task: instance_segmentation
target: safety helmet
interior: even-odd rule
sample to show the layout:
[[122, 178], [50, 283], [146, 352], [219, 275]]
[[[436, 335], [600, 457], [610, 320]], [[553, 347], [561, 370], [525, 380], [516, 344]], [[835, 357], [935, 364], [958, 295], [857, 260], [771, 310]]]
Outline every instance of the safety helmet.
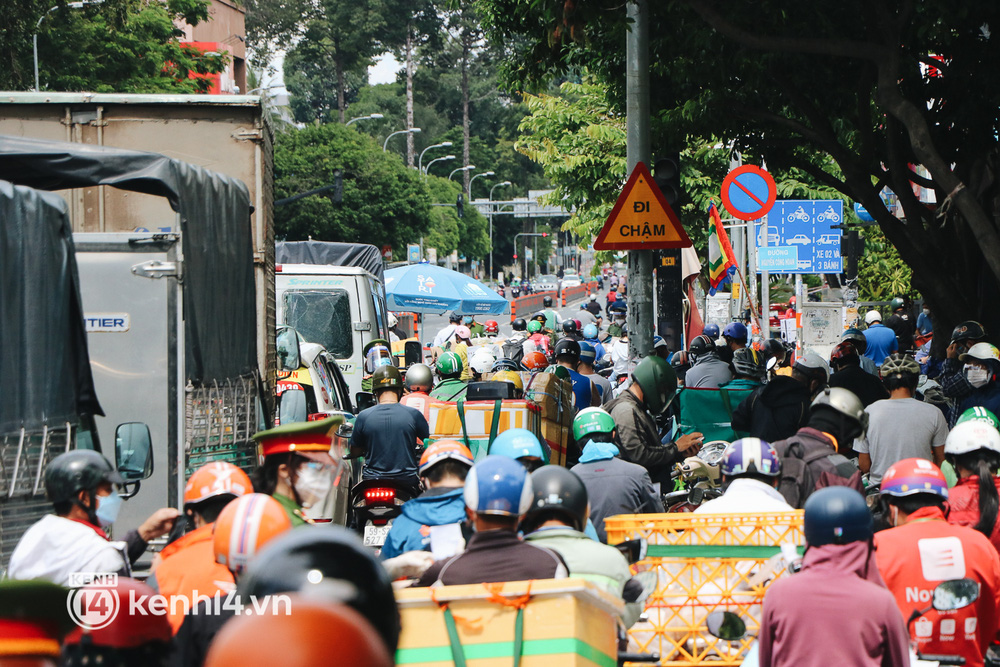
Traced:
[[499, 323], [495, 320], [490, 320], [486, 320], [484, 324], [484, 329], [487, 334], [499, 334]]
[[820, 380], [825, 384], [829, 381], [830, 371], [829, 365], [824, 359], [814, 352], [808, 351], [797, 359], [793, 367], [811, 378]]
[[496, 372], [492, 377], [491, 380], [497, 382], [508, 382], [514, 385], [518, 392], [523, 392], [524, 388], [522, 379], [519, 373], [513, 370], [504, 370]]
[[784, 357], [787, 353], [784, 343], [780, 339], [774, 338], [768, 338], [765, 343], [765, 350], [769, 357]]
[[552, 297], [547, 295], [543, 297], [543, 305], [546, 309], [547, 308], [551, 307], [553, 303]]
[[955, 426], [947, 435], [944, 452], [950, 455], [960, 455], [982, 449], [1000, 453], [1000, 432], [995, 428], [986, 422], [969, 420]]
[[979, 342], [971, 346], [967, 352], [960, 355], [958, 360], [965, 362], [971, 359], [985, 362], [990, 361], [1000, 363], [1000, 350], [992, 344], [984, 342]]
[[582, 328], [582, 324], [581, 320], [579, 318], [571, 320], [575, 323], [576, 327], [576, 331], [579, 332]]
[[994, 428], [1000, 430], [1000, 421], [994, 413], [985, 407], [980, 406], [977, 406], [966, 409], [958, 418], [956, 425], [971, 421], [976, 421], [989, 424]]
[[893, 376], [919, 376], [921, 372], [920, 366], [913, 358], [908, 355], [895, 353], [886, 358], [879, 369], [880, 377], [884, 379]]
[[184, 492], [184, 507], [196, 505], [207, 500], [224, 496], [236, 498], [254, 491], [251, 481], [245, 472], [231, 463], [223, 461], [214, 461], [206, 464], [197, 469], [188, 480]]
[[961, 342], [967, 340], [980, 340], [986, 337], [986, 333], [984, 327], [979, 323], [975, 321], [966, 321], [957, 325], [954, 329], [951, 338], [951, 343]]
[[828, 544], [843, 544], [871, 539], [874, 533], [873, 518], [864, 498], [857, 490], [844, 486], [832, 486], [818, 489], [807, 498], [804, 508], [804, 533], [808, 547], [816, 547]]
[[585, 485], [577, 475], [564, 467], [555, 465], [546, 465], [531, 473], [531, 483], [533, 494], [530, 509], [526, 512], [523, 522], [526, 526], [526, 531], [535, 529], [533, 518], [548, 513], [556, 513], [567, 523], [578, 531], [583, 531], [588, 517], [588, 495]]
[[904, 307], [905, 303], [904, 298], [896, 297], [891, 300], [890, 307], [890, 311], [894, 312], [899, 309]]
[[591, 295], [590, 293], [589, 300], [592, 301], [596, 301], [597, 299], [597, 295], [596, 293], [592, 293]]
[[578, 443], [582, 443], [586, 437], [595, 433], [612, 433], [616, 428], [614, 420], [607, 411], [599, 407], [589, 407], [579, 411], [573, 420], [572, 425], [572, 431], [573, 437]]
[[530, 508], [533, 497], [533, 489], [530, 477], [524, 467], [513, 459], [506, 456], [488, 455], [473, 466], [466, 480], [464, 488], [464, 498], [466, 506], [474, 512], [481, 514], [517, 517], [522, 515]]
[[746, 437], [732, 442], [724, 450], [720, 464], [720, 473], [730, 477], [747, 474], [757, 474], [770, 477], [775, 477], [779, 475], [781, 470], [780, 458], [772, 446], [766, 441], [753, 437]]
[[853, 343], [849, 341], [841, 341], [832, 351], [830, 357], [830, 366], [837, 368], [848, 365], [857, 365], [861, 362], [857, 349]]
[[865, 323], [869, 325], [875, 322], [881, 322], [882, 318], [880, 312], [876, 309], [872, 309], [866, 313], [865, 318]]
[[395, 328], [398, 324], [398, 319], [396, 315], [390, 312], [388, 312], [387, 319], [389, 328]]
[[420, 363], [415, 363], [408, 368], [405, 375], [405, 384], [408, 390], [412, 392], [429, 392], [433, 386], [433, 374], [430, 368], [426, 364]]
[[582, 334], [585, 339], [596, 339], [599, 334], [599, 330], [596, 324], [587, 324], [583, 329]]
[[649, 356], [641, 360], [633, 372], [633, 379], [643, 392], [643, 402], [648, 410], [654, 415], [659, 415], [665, 412], [677, 392], [677, 378], [674, 369], [661, 358], [657, 356]]
[[284, 593], [299, 593], [314, 600], [348, 605], [367, 619], [374, 627], [391, 653], [396, 651], [400, 629], [400, 618], [394, 597], [390, 578], [372, 549], [364, 545], [356, 533], [340, 526], [322, 524], [313, 526], [305, 525], [289, 531], [269, 544], [252, 561], [236, 587], [243, 602]]
[[762, 380], [766, 374], [765, 360], [762, 354], [757, 350], [750, 348], [741, 348], [734, 351], [732, 364], [738, 374], [758, 380]]
[[303, 667], [329, 662], [334, 655], [338, 664], [372, 667], [390, 667], [394, 664], [389, 650], [377, 632], [377, 625], [346, 605], [335, 604], [295, 594], [288, 596], [289, 613], [249, 615], [243, 614], [226, 623], [213, 640], [204, 661], [205, 667], [267, 667], [275, 665], [286, 667]]
[[449, 323], [460, 323], [462, 320], [462, 316], [452, 310], [449, 314]]
[[463, 368], [462, 360], [459, 354], [448, 350], [439, 356], [436, 363], [436, 369], [439, 376], [446, 379], [457, 378], [461, 375]]
[[653, 335], [653, 348], [654, 350], [668, 347], [664, 337], [658, 335]]
[[252, 493], [243, 496], [228, 504], [219, 515], [214, 525], [213, 536], [215, 560], [235, 573], [241, 573], [262, 546], [279, 535], [291, 529], [291, 522], [288, 515], [280, 503], [269, 495], [258, 493]]
[[522, 318], [517, 318], [511, 324], [513, 331], [525, 331], [527, 328], [527, 322]]
[[521, 371], [521, 365], [509, 358], [501, 358], [496, 360], [492, 368], [492, 372], [507, 371], [505, 370], [514, 371]]
[[378, 393], [385, 390], [393, 390], [401, 392], [403, 388], [403, 380], [400, 371], [393, 365], [379, 366], [373, 374], [371, 380], [371, 386], [373, 393]]
[[568, 319], [563, 322], [562, 327], [565, 334], [572, 335], [578, 333], [578, 325], [576, 319]]
[[880, 494], [885, 495], [900, 497], [924, 493], [936, 495], [944, 499], [948, 499], [948, 487], [946, 478], [938, 466], [923, 458], [905, 458], [891, 465], [882, 477], [880, 487]]
[[454, 334], [456, 338], [466, 340], [471, 340], [471, 331], [469, 327], [464, 325], [460, 325], [455, 328]]
[[713, 341], [719, 337], [720, 333], [720, 329], [718, 325], [719, 324], [711, 323], [704, 326], [702, 334], [707, 336]]
[[532, 457], [540, 459], [547, 464], [549, 460], [547, 452], [541, 445], [537, 436], [529, 430], [522, 428], [510, 428], [498, 435], [490, 446], [488, 451], [489, 455], [502, 456], [516, 460], [525, 457]]
[[425, 448], [420, 459], [418, 469], [419, 475], [424, 476], [426, 472], [434, 466], [446, 460], [455, 460], [471, 468], [474, 464], [474, 459], [470, 449], [456, 440], [444, 439], [432, 443]]
[[706, 335], [702, 334], [695, 337], [692, 341], [689, 347], [689, 351], [692, 356], [697, 357], [709, 353], [715, 352], [715, 344], [713, 340]]
[[562, 338], [556, 343], [555, 350], [555, 355], [556, 359], [563, 357], [570, 357], [574, 362], [579, 361], [581, 349], [579, 344], [576, 340], [569, 338]]
[[538, 311], [532, 315], [531, 319], [538, 321], [543, 324], [547, 321], [547, 317], [544, 311]]
[[748, 334], [746, 326], [739, 322], [733, 322], [724, 327], [722, 334], [724, 338], [731, 339], [738, 341], [743, 340], [743, 341], [747, 340]]
[[119, 664], [107, 659], [105, 652], [109, 650], [128, 650], [133, 658], [145, 657], [136, 655], [135, 650], [145, 648], [149, 650], [149, 661], [142, 664], [158, 664], [158, 658], [170, 645], [173, 635], [167, 615], [155, 613], [150, 603], [157, 593], [148, 584], [120, 575], [115, 584], [97, 583], [88, 584], [73, 595], [79, 595], [81, 600], [100, 600], [107, 610], [118, 610], [106, 624], [99, 623], [94, 627], [81, 625], [68, 634], [63, 641], [68, 664]]
[[522, 365], [527, 369], [533, 371], [542, 370], [548, 365], [548, 361], [544, 353], [537, 351], [525, 353], [522, 359]]
[[488, 348], [478, 348], [472, 354], [469, 359], [469, 363], [472, 370], [480, 375], [491, 371], [496, 360], [494, 355]]
[[862, 331], [859, 329], [853, 327], [845, 330], [841, 337], [841, 340], [853, 343], [859, 354], [864, 354], [867, 348], [867, 339]]
[[669, 360], [672, 367], [676, 369], [683, 366], [688, 365], [689, 362], [688, 351], [684, 350], [679, 350], [672, 354]]
[[538, 321], [533, 319], [532, 321], [527, 324], [527, 329], [528, 333], [532, 334], [540, 332], [542, 328], [542, 324]]
[[868, 413], [864, 411], [864, 406], [855, 394], [846, 388], [838, 387], [827, 387], [820, 392], [812, 402], [810, 412], [820, 409], [831, 409], [846, 417], [859, 425], [863, 435], [866, 431], [868, 424]]
[[794, 295], [789, 297], [788, 301], [789, 305], [795, 305], [797, 301], [796, 295], [795, 297]]
[[579, 342], [580, 350], [580, 361], [585, 364], [592, 365], [596, 362], [596, 351], [594, 347], [591, 343], [584, 341]]
[[377, 368], [392, 364], [391, 352], [387, 346], [380, 344], [365, 346], [368, 348], [365, 353], [365, 371], [369, 373], [374, 373]]
[[53, 503], [76, 501], [79, 491], [94, 491], [101, 483], [122, 484], [124, 480], [111, 463], [101, 454], [93, 450], [85, 449], [75, 449], [57, 456], [45, 468], [45, 487], [48, 498]]

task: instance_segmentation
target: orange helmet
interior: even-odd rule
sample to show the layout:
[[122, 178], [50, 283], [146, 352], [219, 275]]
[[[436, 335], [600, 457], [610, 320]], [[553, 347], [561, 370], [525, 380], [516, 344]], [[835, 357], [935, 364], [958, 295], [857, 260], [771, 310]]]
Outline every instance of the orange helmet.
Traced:
[[471, 468], [474, 464], [474, 458], [470, 450], [464, 445], [454, 440], [446, 439], [434, 442], [425, 449], [419, 461], [419, 473], [421, 477], [428, 469], [441, 462], [448, 459], [460, 462]]
[[[149, 601], [157, 594], [149, 585], [131, 578], [119, 577], [117, 585], [110, 588], [104, 585], [92, 584], [84, 587], [73, 593], [70, 600], [75, 606], [78, 595], [81, 601], [91, 599], [91, 610], [118, 609], [108, 625], [96, 623], [94, 629], [78, 627], [64, 639], [67, 651], [73, 655], [79, 650], [86, 652], [100, 651], [100, 649], [130, 649], [158, 642], [166, 646], [170, 644], [173, 635], [167, 615], [154, 613]], [[98, 665], [102, 660], [92, 661], [93, 662]], [[136, 608], [132, 608], [133, 601]]]
[[243, 496], [227, 505], [219, 515], [214, 527], [214, 551], [216, 561], [226, 566], [235, 573], [241, 572], [251, 559], [264, 544], [291, 528], [291, 522], [281, 503], [265, 494], [254, 493]]
[[273, 613], [238, 616], [225, 624], [210, 646], [205, 662], [205, 667], [271, 667], [278, 665], [289, 667], [310, 667], [314, 665], [330, 663], [333, 655], [337, 664], [362, 665], [369, 667], [391, 667], [393, 662], [385, 643], [367, 620], [353, 609], [345, 605], [311, 599], [297, 594], [289, 594], [287, 605], [279, 604]]
[[213, 461], [202, 466], [193, 473], [187, 482], [184, 493], [184, 502], [185, 506], [202, 502], [209, 499], [223, 495], [230, 495], [234, 497], [239, 497], [253, 491], [252, 483], [245, 472], [231, 463], [220, 461]]
[[548, 366], [548, 361], [544, 353], [537, 351], [533, 351], [524, 355], [521, 362], [523, 366], [529, 370], [542, 370]]

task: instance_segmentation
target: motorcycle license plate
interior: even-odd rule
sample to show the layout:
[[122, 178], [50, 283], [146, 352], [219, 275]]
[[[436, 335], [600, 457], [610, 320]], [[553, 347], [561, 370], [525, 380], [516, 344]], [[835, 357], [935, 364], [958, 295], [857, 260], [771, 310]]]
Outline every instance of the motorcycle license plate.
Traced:
[[379, 526], [367, 525], [364, 530], [363, 542], [365, 546], [378, 547], [383, 546], [390, 528], [390, 525]]

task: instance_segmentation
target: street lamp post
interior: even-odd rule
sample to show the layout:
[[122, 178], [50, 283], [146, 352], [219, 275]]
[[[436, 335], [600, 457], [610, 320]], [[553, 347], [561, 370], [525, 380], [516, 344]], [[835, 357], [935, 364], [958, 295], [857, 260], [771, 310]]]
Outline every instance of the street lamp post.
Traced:
[[346, 126], [358, 121], [370, 119], [380, 119], [384, 117], [382, 113], [373, 113], [368, 115], [354, 118], [345, 123], [345, 127]]
[[[489, 220], [490, 250], [489, 255], [489, 274], [491, 281], [493, 278], [492, 264], [493, 254], [493, 213], [492, 208], [490, 205]], [[504, 181], [491, 187], [488, 197], [488, 201], [492, 201], [493, 192], [497, 187], [510, 186], [512, 182], [508, 181]]]
[[387, 148], [388, 141], [394, 136], [401, 134], [416, 134], [421, 132], [420, 128], [415, 127], [413, 128], [408, 128], [404, 130], [394, 132], [387, 136], [383, 146], [383, 151], [386, 152]]
[[471, 204], [472, 198], [472, 185], [475, 179], [481, 177], [487, 177], [492, 176], [496, 173], [492, 171], [488, 171], [472, 176], [469, 183], [468, 197]]
[[[36, 23], [35, 32], [33, 36], [33, 50], [34, 72], [35, 85], [34, 92], [40, 92], [38, 51], [37, 44], [38, 30], [41, 23], [47, 15], [61, 6], [57, 5], [52, 7], [41, 16]], [[89, 4], [101, 4], [104, 0], [80, 0], [78, 1], [66, 3], [67, 8], [79, 9]]]
[[429, 146], [422, 151], [421, 152], [418, 159], [418, 172], [423, 172], [422, 165], [422, 158], [425, 153], [429, 150], [440, 147], [451, 147], [453, 142], [447, 141]]
[[[515, 234], [514, 243], [514, 251], [516, 256], [518, 251], [517, 240], [519, 236], [542, 237], [547, 237], [549, 234], [545, 232], [541, 233], [535, 232], [529, 233], [524, 232]], [[524, 270], [522, 276], [526, 278], [528, 274], [527, 265], [527, 256], [525, 252], [524, 257]], [[533, 257], [533, 262], [537, 262], [537, 257]], [[537, 244], [536, 249], [537, 251]]]
[[474, 170], [476, 165], [466, 165], [466, 166], [458, 168], [452, 171], [449, 175], [448, 179], [451, 180], [455, 173], [466, 171]]
[[446, 156], [440, 157], [430, 161], [427, 168], [424, 171], [425, 174], [429, 174], [429, 170], [431, 166], [435, 163], [439, 161], [444, 161], [456, 159], [456, 155], [448, 155]]

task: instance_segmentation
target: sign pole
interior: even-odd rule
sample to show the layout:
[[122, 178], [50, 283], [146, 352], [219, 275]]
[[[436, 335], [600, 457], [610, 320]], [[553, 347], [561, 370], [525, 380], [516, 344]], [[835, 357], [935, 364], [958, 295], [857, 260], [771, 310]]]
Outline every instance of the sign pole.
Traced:
[[[760, 275], [761, 285], [762, 335], [765, 340], [770, 338], [770, 305], [769, 282], [769, 271], [763, 270]], [[762, 220], [761, 232], [762, 236], [762, 247], [767, 247], [768, 241], [768, 218], [766, 214]], [[753, 279], [756, 280], [756, 275]]]

